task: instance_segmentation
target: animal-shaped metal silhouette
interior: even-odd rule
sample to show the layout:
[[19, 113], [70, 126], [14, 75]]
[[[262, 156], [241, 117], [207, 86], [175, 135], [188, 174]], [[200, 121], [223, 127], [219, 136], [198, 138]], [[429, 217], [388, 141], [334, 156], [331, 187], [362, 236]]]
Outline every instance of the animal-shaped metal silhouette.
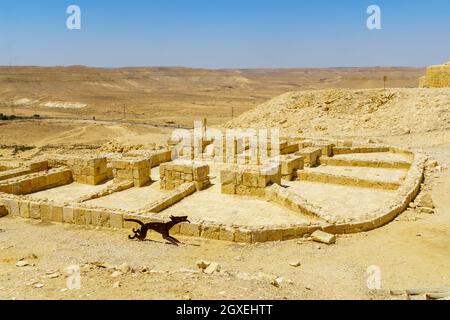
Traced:
[[175, 225], [186, 222], [190, 223], [188, 216], [184, 216], [178, 217], [170, 216], [171, 221], [166, 223], [158, 223], [160, 222], [148, 223], [146, 224], [138, 220], [134, 219], [125, 219], [125, 221], [134, 222], [142, 226], [138, 229], [132, 229], [134, 235], [129, 237], [130, 240], [137, 239], [143, 242], [146, 238], [149, 230], [153, 230], [162, 235], [163, 239], [168, 241], [175, 245], [177, 245], [181, 242], [170, 235], [170, 231]]

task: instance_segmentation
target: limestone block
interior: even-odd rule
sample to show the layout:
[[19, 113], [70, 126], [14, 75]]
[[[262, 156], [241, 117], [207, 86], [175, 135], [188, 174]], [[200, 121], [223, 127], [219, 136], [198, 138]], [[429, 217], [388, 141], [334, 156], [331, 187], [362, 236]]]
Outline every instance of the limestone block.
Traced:
[[210, 186], [210, 181], [208, 180], [206, 181], [196, 181], [195, 184], [196, 190], [199, 191], [203, 190]]
[[[73, 206], [64, 206], [63, 209], [63, 222], [66, 223], [70, 224], [74, 224], [74, 210]], [[31, 209], [31, 206], [30, 207]]]
[[86, 208], [85, 211], [85, 224], [88, 225], [92, 225], [92, 214], [93, 210], [88, 208]]
[[315, 146], [319, 148], [321, 148], [322, 152], [322, 156], [326, 156], [329, 157], [333, 156], [333, 144], [316, 144]]
[[194, 180], [199, 181], [204, 180], [208, 178], [209, 170], [209, 166], [205, 165], [196, 165], [198, 166], [194, 166], [193, 171], [194, 176]]
[[297, 152], [299, 149], [299, 145], [297, 144], [288, 144], [283, 148], [281, 149], [280, 154], [283, 155], [291, 154]]
[[420, 78], [420, 82], [419, 86], [422, 87], [437, 88], [441, 88], [450, 87], [450, 61], [449, 63], [442, 65], [431, 66], [427, 69], [425, 77]]
[[181, 225], [176, 225], [171, 229], [170, 230], [170, 235], [176, 235], [180, 234], [181, 227], [179, 226]]
[[322, 150], [321, 148], [313, 147], [308, 147], [310, 148], [305, 148], [300, 150], [296, 153], [295, 154], [296, 156], [300, 156], [304, 158], [304, 161], [305, 165], [310, 165], [308, 166], [313, 167], [317, 165], [319, 159], [322, 154]]
[[336, 236], [328, 233], [318, 230], [311, 235], [314, 241], [326, 244], [334, 244], [336, 241]]
[[44, 203], [40, 205], [41, 217], [42, 221], [46, 221], [47, 222], [52, 221], [52, 216], [51, 205], [47, 204], [48, 203]]
[[309, 230], [307, 226], [298, 226], [295, 228], [295, 232], [296, 238], [300, 238], [302, 237], [306, 234], [308, 234]]
[[19, 205], [20, 215], [23, 218], [30, 218], [30, 206], [28, 201], [21, 201]]
[[86, 184], [93, 185], [95, 185], [95, 177], [93, 176], [86, 176], [85, 178]]
[[182, 235], [194, 237], [200, 237], [201, 227], [199, 224], [193, 223], [184, 223], [179, 226], [181, 227], [180, 232]]
[[258, 180], [259, 175], [258, 172], [246, 171], [243, 174], [243, 182], [244, 186], [251, 187], [258, 187], [259, 183], [259, 178]]
[[304, 160], [303, 157], [299, 156], [286, 156], [282, 158], [281, 159], [281, 174], [284, 175], [289, 175], [299, 170], [303, 169], [304, 164]]
[[220, 230], [219, 240], [228, 241], [232, 242], [235, 241], [235, 229], [233, 228], [226, 227], [222, 227]]
[[73, 210], [73, 212], [74, 224], [79, 225], [86, 225], [86, 208], [76, 207]]
[[20, 205], [19, 201], [15, 199], [11, 199], [9, 202], [9, 214], [12, 216], [20, 216]]
[[271, 181], [271, 177], [267, 175], [259, 175], [258, 178], [258, 185], [256, 185], [260, 188], [264, 188], [269, 185]]
[[248, 187], [244, 185], [237, 185], [236, 188], [236, 194], [241, 195], [250, 196], [251, 194], [251, 187]]
[[41, 219], [41, 217], [40, 204], [36, 202], [30, 202], [30, 218], [33, 219]]
[[236, 174], [234, 171], [228, 170], [222, 170], [221, 173], [221, 183], [224, 184], [234, 184], [235, 182]]
[[268, 234], [267, 230], [257, 230], [252, 232], [252, 243], [260, 243], [267, 242], [268, 240]]
[[272, 186], [265, 188], [265, 199], [268, 201], [275, 201], [277, 197], [278, 189], [277, 187], [282, 188], [278, 185], [272, 185]]
[[28, 164], [29, 169], [34, 172], [41, 171], [49, 170], [48, 169], [48, 161], [36, 161]]
[[51, 221], [60, 223], [64, 222], [63, 211], [63, 206], [57, 205], [52, 205], [51, 208]]
[[235, 239], [234, 241], [238, 243], [252, 243], [252, 232], [251, 230], [243, 229], [236, 229], [235, 232]]
[[221, 193], [226, 194], [235, 195], [236, 193], [236, 185], [231, 183], [229, 184], [222, 184], [221, 187]]
[[124, 215], [121, 213], [114, 212], [110, 212], [110, 227], [113, 228], [121, 229], [124, 228]]
[[203, 238], [218, 240], [219, 240], [220, 236], [220, 230], [221, 230], [219, 226], [209, 225], [202, 225], [201, 236]]
[[285, 241], [295, 239], [297, 238], [297, 235], [296, 228], [286, 228], [282, 230], [282, 240]]

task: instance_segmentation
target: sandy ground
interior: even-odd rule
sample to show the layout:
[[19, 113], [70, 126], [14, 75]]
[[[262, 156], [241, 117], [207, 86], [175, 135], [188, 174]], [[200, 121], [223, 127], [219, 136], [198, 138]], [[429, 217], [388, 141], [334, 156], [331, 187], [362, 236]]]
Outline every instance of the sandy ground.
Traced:
[[303, 181], [284, 182], [290, 189], [312, 203], [317, 204], [327, 211], [340, 217], [356, 217], [368, 212], [372, 212], [378, 208], [383, 207], [383, 203], [388, 203], [390, 199], [394, 197], [396, 191], [368, 188], [363, 188], [339, 185], [318, 183]]
[[[205, 191], [196, 193], [162, 212], [160, 216], [167, 217], [171, 215], [178, 216], [188, 215], [195, 219], [232, 225], [234, 224], [248, 226], [260, 227], [272, 225], [279, 225], [309, 222], [311, 219], [305, 216], [294, 214], [290, 211], [282, 207], [272, 203], [268, 203], [263, 199], [247, 196], [236, 196], [221, 194], [220, 185], [218, 184]], [[257, 216], [254, 215], [257, 211]]]
[[120, 209], [125, 207], [133, 210], [137, 210], [141, 209], [150, 204], [162, 198], [167, 195], [167, 191], [160, 190], [159, 182], [155, 182], [140, 188], [133, 188], [123, 191], [114, 193], [110, 195], [93, 200], [87, 201], [86, 205], [98, 206], [98, 207], [114, 209]]
[[116, 120], [143, 121], [149, 123], [187, 125], [192, 127], [193, 121], [207, 117], [210, 124], [221, 124], [271, 98], [288, 91], [337, 88], [375, 88], [383, 87], [383, 77], [388, 76], [387, 87], [417, 87], [419, 82], [418, 78], [425, 74], [425, 68], [357, 68], [293, 69], [212, 70], [183, 68], [138, 68], [104, 69], [72, 66], [67, 68], [59, 67], [50, 68], [36, 67], [0, 67], [0, 113], [31, 116], [38, 114], [42, 117], [63, 117], [75, 120], [80, 119]]

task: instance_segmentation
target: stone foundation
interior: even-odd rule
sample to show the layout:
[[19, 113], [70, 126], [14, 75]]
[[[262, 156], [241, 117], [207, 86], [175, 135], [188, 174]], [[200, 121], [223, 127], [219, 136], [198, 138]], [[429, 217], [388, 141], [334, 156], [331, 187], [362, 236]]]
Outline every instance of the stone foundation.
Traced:
[[297, 171], [299, 170], [303, 170], [304, 168], [304, 158], [300, 156], [290, 155], [280, 156], [281, 168], [281, 173], [282, 179], [286, 180], [291, 181], [297, 178]]
[[29, 163], [25, 166], [14, 169], [9, 170], [0, 172], [0, 181], [9, 179], [17, 177], [34, 173], [42, 171], [48, 170], [48, 162], [46, 161], [40, 161], [38, 162], [33, 162]]
[[128, 180], [133, 182], [135, 187], [142, 187], [151, 180], [150, 175], [150, 165], [149, 161], [144, 159], [128, 158], [123, 158], [119, 159], [115, 159], [111, 161], [112, 172], [114, 178], [120, 181]]
[[161, 164], [160, 169], [161, 189], [166, 190], [173, 190], [185, 183], [194, 183], [198, 192], [210, 186], [209, 171], [209, 166], [199, 163], [193, 161], [185, 160], [178, 160], [174, 162]]
[[322, 148], [314, 147], [306, 147], [308, 148], [300, 149], [297, 153], [296, 151], [295, 156], [304, 158], [304, 165], [309, 167], [313, 167], [318, 165], [319, 163], [319, 159], [322, 154]]
[[269, 185], [276, 183], [277, 184], [281, 184], [281, 168], [279, 165], [265, 168], [264, 167], [260, 168], [256, 166], [241, 166], [235, 165], [226, 170], [221, 170], [221, 192], [225, 194], [240, 195], [251, 195], [259, 197], [264, 197], [265, 192], [265, 188]]
[[[311, 166], [319, 156], [319, 152], [326, 160], [331, 153], [336, 154], [382, 152], [406, 153], [411, 161], [406, 178], [397, 188], [393, 198], [375, 210], [350, 217], [336, 216], [320, 207], [310, 203], [296, 193], [281, 186], [281, 177], [288, 178], [297, 171], [300, 175], [309, 170], [303, 170], [303, 156], [291, 154], [280, 156], [281, 162], [275, 169], [268, 166], [249, 166], [231, 165], [226, 169], [221, 171], [221, 191], [226, 194], [258, 196], [296, 213], [309, 216], [311, 219], [302, 224], [271, 224], [258, 228], [254, 226], [216, 223], [199, 218], [190, 224], [182, 224], [175, 227], [172, 233], [209, 239], [249, 243], [290, 240], [308, 235], [317, 230], [335, 234], [360, 232], [375, 229], [390, 222], [407, 208], [419, 192], [423, 177], [425, 158], [421, 155], [397, 148], [391, 148], [383, 146], [353, 146], [352, 142], [318, 143], [307, 141], [297, 142], [293, 140], [285, 144], [286, 149], [297, 143], [300, 152], [305, 154]], [[146, 155], [143, 160], [139, 156], [131, 158], [112, 158], [110, 163], [117, 181], [77, 200], [65, 204], [46, 200], [37, 200], [28, 194], [68, 184], [73, 181], [72, 169], [78, 166], [85, 169], [76, 169], [77, 175], [96, 176], [85, 168], [106, 167], [105, 161], [93, 162], [67, 162], [70, 168], [58, 168], [20, 176], [0, 181], [0, 216], [7, 214], [16, 217], [80, 225], [119, 228], [130, 228], [136, 226], [124, 221], [124, 218], [137, 218], [145, 222], [164, 222], [163, 218], [156, 215], [202, 188], [209, 186], [209, 165], [192, 161], [178, 161], [161, 164], [161, 189], [172, 190], [156, 201], [138, 210], [118, 209], [109, 209], [93, 206], [83, 202], [136, 186], [140, 186], [150, 179], [150, 161]], [[38, 170], [39, 164], [33, 169]]]
[[420, 79], [419, 87], [436, 88], [441, 88], [450, 87], [450, 62], [446, 63], [448, 64], [433, 66], [427, 68], [426, 75]]
[[71, 170], [64, 168], [51, 169], [51, 170], [28, 175], [18, 177], [6, 180], [0, 182], [0, 193], [5, 193], [17, 195], [25, 195], [69, 184], [73, 182], [72, 174]]
[[125, 154], [124, 153], [124, 157], [135, 157], [148, 159], [150, 167], [153, 168], [159, 166], [160, 164], [172, 161], [172, 152], [169, 150], [149, 151], [151, 150], [138, 150], [134, 151], [131, 151]]
[[107, 166], [107, 159], [102, 157], [57, 157], [51, 160], [52, 166], [58, 165], [62, 165], [66, 166], [70, 168], [72, 172], [73, 179], [75, 182], [83, 184], [96, 185], [103, 183], [111, 177], [111, 173]]

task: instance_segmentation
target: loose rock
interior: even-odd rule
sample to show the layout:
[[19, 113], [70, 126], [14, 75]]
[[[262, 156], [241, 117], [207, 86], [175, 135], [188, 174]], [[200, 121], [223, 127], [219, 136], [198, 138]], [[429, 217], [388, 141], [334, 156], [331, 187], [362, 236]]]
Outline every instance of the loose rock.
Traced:
[[201, 260], [199, 262], [198, 260], [196, 264], [199, 269], [204, 270], [208, 268], [211, 264], [212, 263], [207, 261]]
[[57, 278], [61, 275], [58, 273], [53, 273], [47, 276], [47, 277], [51, 279]]
[[124, 274], [120, 271], [114, 271], [111, 275], [112, 278], [116, 278], [123, 275]]
[[20, 260], [22, 261], [18, 261], [16, 264], [17, 267], [23, 267], [31, 265], [29, 264], [30, 263], [25, 260]]
[[284, 280], [282, 277], [278, 277], [280, 278], [277, 278], [273, 280], [272, 281], [271, 283], [274, 287], [279, 288]]
[[418, 201], [418, 206], [421, 207], [425, 207], [434, 209], [435, 207], [431, 196], [429, 193], [425, 193], [421, 195], [420, 194]]
[[434, 214], [435, 210], [434, 212], [434, 209], [427, 207], [422, 207], [418, 209], [420, 210], [419, 211], [426, 214]]
[[210, 275], [216, 272], [220, 271], [220, 265], [217, 263], [214, 262], [210, 264], [204, 271], [205, 274], [209, 274]]
[[131, 272], [132, 269], [131, 268], [127, 263], [125, 263], [121, 264], [121, 265], [117, 267], [117, 271], [118, 270], [125, 274]]
[[312, 235], [312, 239], [317, 242], [327, 244], [334, 244], [336, 241], [336, 236], [319, 230], [317, 231], [315, 231]]

